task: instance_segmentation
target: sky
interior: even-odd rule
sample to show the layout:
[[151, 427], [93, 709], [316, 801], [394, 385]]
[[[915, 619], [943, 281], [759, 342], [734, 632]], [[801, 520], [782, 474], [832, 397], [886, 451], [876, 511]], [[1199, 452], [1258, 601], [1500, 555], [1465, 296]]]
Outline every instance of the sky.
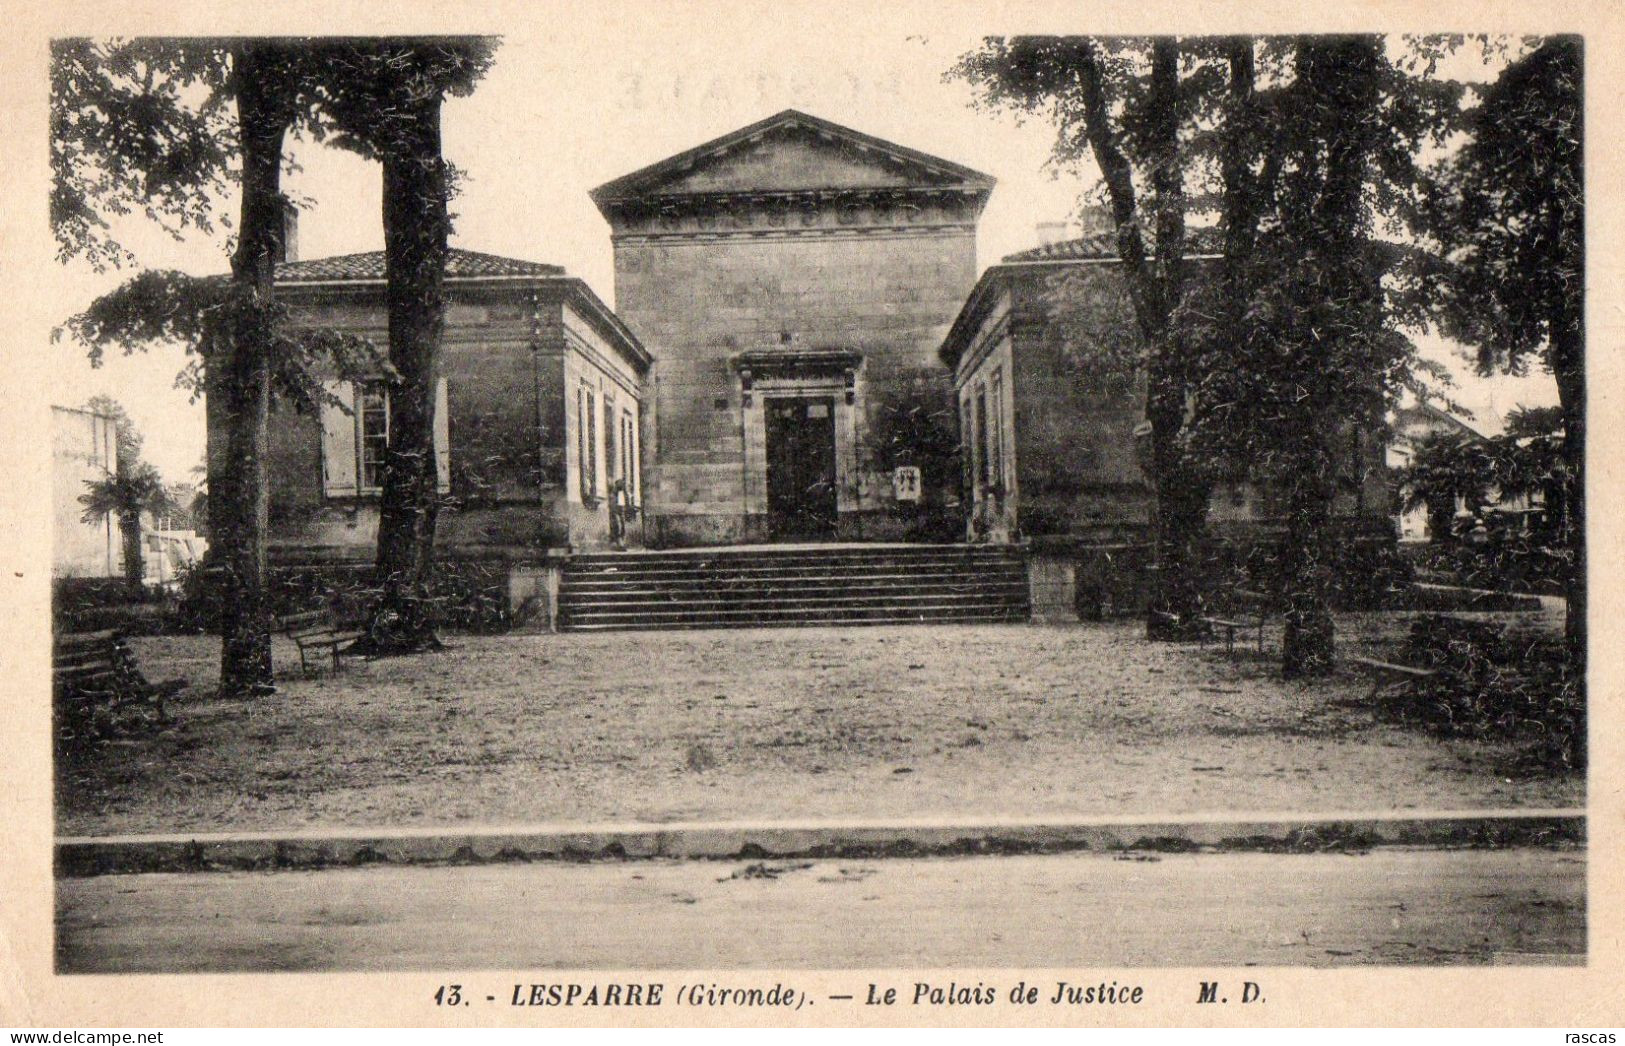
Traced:
[[[1036, 224], [1069, 219], [1093, 180], [1093, 170], [1054, 172], [1046, 164], [1054, 132], [1044, 121], [977, 109], [972, 88], [943, 74], [984, 36], [985, 28], [927, 24], [872, 12], [843, 23], [800, 8], [747, 24], [677, 25], [663, 8], [640, 8], [616, 17], [594, 17], [579, 7], [548, 9], [559, 18], [509, 29], [491, 70], [471, 96], [449, 100], [443, 118], [446, 156], [464, 172], [463, 192], [454, 202], [454, 246], [562, 265], [614, 303], [610, 230], [586, 194], [601, 183], [785, 109], [794, 108], [988, 173], [998, 180], [978, 229], [979, 268], [1037, 243]], [[145, 455], [170, 481], [187, 480], [204, 452], [202, 409], [172, 383], [184, 360], [181, 350], [111, 360], [92, 370], [79, 345], [55, 345], [53, 403], [78, 405], [99, 392], [120, 400], [145, 436]], [[293, 150], [299, 167], [284, 183], [301, 205], [299, 255], [308, 258], [382, 248], [380, 174], [377, 165], [331, 147], [302, 143]], [[1511, 406], [1556, 403], [1550, 377], [1475, 379], [1445, 344], [1429, 339], [1423, 351], [1454, 365], [1463, 382], [1453, 395], [1490, 431]], [[226, 271], [228, 245], [222, 237], [193, 236], [178, 244], [142, 225], [125, 223], [115, 229], [144, 265], [204, 273]], [[58, 300], [74, 311], [123, 278], [76, 264], [58, 272]], [[221, 213], [235, 214], [236, 200], [222, 200]]]

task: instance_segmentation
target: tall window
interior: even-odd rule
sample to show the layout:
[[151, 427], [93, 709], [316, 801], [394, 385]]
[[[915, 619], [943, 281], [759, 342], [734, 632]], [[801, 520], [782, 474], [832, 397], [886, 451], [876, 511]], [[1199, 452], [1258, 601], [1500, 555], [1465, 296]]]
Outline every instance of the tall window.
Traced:
[[634, 450], [636, 431], [634, 419], [631, 410], [623, 408], [621, 420], [621, 474], [625, 482], [626, 495], [629, 503], [635, 504], [636, 496], [636, 465]]
[[364, 492], [381, 490], [383, 463], [388, 444], [389, 426], [389, 406], [385, 386], [380, 382], [370, 382], [359, 387], [356, 402], [357, 446], [359, 469], [359, 489]]
[[1004, 482], [1002, 450], [1002, 441], [1004, 428], [1003, 421], [1002, 369], [995, 367], [990, 380], [990, 406], [991, 415], [988, 427], [986, 456], [989, 462], [989, 481], [992, 486], [999, 488], [1002, 497]]
[[984, 490], [990, 483], [990, 465], [986, 451], [988, 444], [987, 405], [987, 392], [985, 384], [977, 384], [974, 406], [974, 419], [975, 423], [974, 440], [978, 455], [978, 468], [977, 472], [978, 486]]
[[974, 429], [972, 399], [968, 397], [961, 403], [961, 412], [960, 439], [963, 489], [968, 497], [974, 497], [975, 479], [975, 460], [976, 454], [973, 438]]
[[584, 501], [597, 496], [596, 474], [597, 468], [597, 405], [595, 393], [584, 383], [578, 390], [578, 457], [580, 469], [580, 497]]
[[617, 453], [617, 422], [614, 397], [606, 393], [603, 402], [603, 432], [606, 481], [611, 481], [623, 475], [617, 471], [619, 466], [619, 457]]

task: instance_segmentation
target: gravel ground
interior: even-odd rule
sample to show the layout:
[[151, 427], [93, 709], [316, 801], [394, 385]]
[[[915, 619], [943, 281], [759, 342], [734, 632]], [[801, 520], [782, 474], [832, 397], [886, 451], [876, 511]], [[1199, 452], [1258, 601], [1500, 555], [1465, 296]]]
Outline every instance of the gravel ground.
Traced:
[[[473, 823], [1038, 816], [1498, 808], [1583, 805], [1583, 775], [1519, 775], [1511, 745], [1439, 740], [1413, 729], [1375, 722], [1365, 698], [1369, 683], [1351, 673], [1305, 686], [1275, 679], [1279, 634], [1266, 636], [1271, 655], [1145, 642], [1138, 622], [1062, 626], [941, 626], [448, 637], [453, 649], [439, 655], [350, 663], [338, 678], [299, 679], [292, 647], [277, 646], [281, 692], [253, 703], [213, 700], [217, 638], [157, 637], [136, 641], [149, 678], [189, 677], [193, 686], [172, 705], [179, 725], [157, 737], [116, 742], [90, 761], [58, 767], [58, 826], [63, 835]], [[1404, 629], [1403, 617], [1351, 614], [1338, 620], [1345, 651], [1379, 651]]]

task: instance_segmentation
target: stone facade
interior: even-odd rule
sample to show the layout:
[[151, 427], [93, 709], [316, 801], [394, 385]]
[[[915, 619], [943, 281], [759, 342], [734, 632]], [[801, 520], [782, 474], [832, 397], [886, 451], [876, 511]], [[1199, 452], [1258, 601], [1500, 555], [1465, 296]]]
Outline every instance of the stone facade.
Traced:
[[[437, 526], [437, 548], [449, 557], [497, 558], [519, 565], [546, 560], [549, 550], [604, 547], [611, 543], [610, 506], [633, 509], [634, 519], [620, 540], [635, 545], [642, 541], [635, 513], [641, 498], [639, 429], [650, 359], [635, 338], [585, 284], [554, 267], [454, 250], [446, 282], [447, 305], [436, 436], [444, 498]], [[334, 378], [326, 386], [351, 412], [327, 403], [317, 417], [279, 405], [272, 418], [269, 461], [272, 562], [370, 561], [375, 551], [379, 493], [368, 465], [366, 405], [356, 383]], [[297, 324], [361, 334], [385, 351], [388, 338], [381, 254], [282, 264], [278, 270], [279, 294]], [[583, 409], [591, 404], [590, 425], [583, 423]], [[210, 438], [217, 452], [224, 439]]]
[[[952, 372], [963, 440], [963, 481], [967, 505], [965, 538], [977, 542], [1023, 541], [1030, 546], [1035, 616], [1069, 618], [1077, 605], [1076, 572], [1102, 556], [1114, 560], [1117, 569], [1142, 570], [1153, 496], [1142, 470], [1145, 386], [1142, 375], [1093, 363], [1104, 356], [1119, 360], [1136, 358], [1140, 336], [1109, 237], [1094, 236], [1017, 254], [984, 272], [942, 345], [939, 358]], [[1387, 532], [1392, 498], [1380, 439], [1350, 430], [1348, 465], [1335, 510], [1358, 531]], [[1282, 512], [1271, 490], [1240, 482], [1217, 488], [1209, 504], [1208, 527], [1215, 540], [1241, 547], [1272, 538]], [[1115, 602], [1132, 603], [1138, 596], [1126, 591]]]
[[[649, 541], [662, 546], [747, 542], [795, 536], [851, 539], [921, 537], [936, 530], [951, 538], [959, 508], [951, 469], [914, 504], [894, 497], [894, 469], [927, 453], [895, 438], [907, 420], [930, 416], [953, 448], [948, 379], [933, 354], [975, 278], [975, 224], [993, 183], [987, 176], [799, 113], [786, 112], [602, 186], [592, 196], [613, 227], [617, 311], [657, 359], [652, 416], [646, 427]], [[788, 433], [769, 417], [805, 403], [810, 431], [833, 445], [798, 444], [831, 459], [830, 477], [806, 479], [809, 505], [786, 499], [788, 463], [775, 442], [807, 434]]]

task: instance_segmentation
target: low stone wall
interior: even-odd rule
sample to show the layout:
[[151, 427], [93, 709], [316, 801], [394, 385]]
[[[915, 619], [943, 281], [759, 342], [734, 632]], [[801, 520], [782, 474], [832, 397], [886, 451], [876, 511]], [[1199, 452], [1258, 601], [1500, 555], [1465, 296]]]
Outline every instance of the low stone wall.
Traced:
[[[1026, 541], [1034, 621], [1098, 620], [1143, 614], [1147, 610], [1153, 565], [1152, 549], [1143, 532], [1094, 536], [1037, 536]], [[1412, 573], [1392, 536], [1379, 533], [1366, 522], [1339, 523], [1338, 560], [1334, 566], [1333, 603], [1340, 610], [1388, 609], [1412, 605]], [[1217, 591], [1233, 583], [1264, 591], [1279, 591], [1282, 533], [1276, 528], [1260, 527], [1218, 533], [1209, 538], [1203, 552], [1202, 583], [1206, 591]]]
[[[440, 621], [447, 628], [481, 632], [552, 628], [556, 620], [558, 575], [566, 550], [495, 549], [459, 550], [438, 557], [433, 594], [440, 602]], [[330, 609], [341, 624], [355, 625], [365, 620], [378, 589], [373, 563], [330, 548], [273, 549], [269, 580], [273, 613], [280, 615], [321, 608]], [[219, 597], [206, 569], [188, 582], [178, 613], [197, 629], [216, 630]]]

